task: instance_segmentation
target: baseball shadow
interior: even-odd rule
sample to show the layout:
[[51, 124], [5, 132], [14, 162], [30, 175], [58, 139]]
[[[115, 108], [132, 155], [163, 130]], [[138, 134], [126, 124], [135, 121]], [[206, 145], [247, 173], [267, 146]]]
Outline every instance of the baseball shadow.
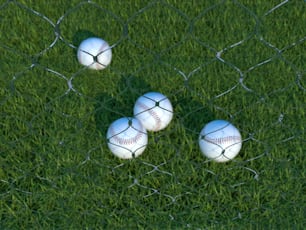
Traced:
[[73, 54], [77, 60], [77, 50], [82, 41], [88, 38], [93, 37], [99, 37], [98, 35], [88, 30], [78, 30], [74, 35], [72, 39], [72, 43], [75, 48], [76, 46], [76, 48], [72, 50]]
[[180, 123], [186, 130], [186, 131], [192, 135], [194, 135], [198, 136], [204, 125], [211, 121], [215, 119], [215, 115], [214, 114], [209, 107], [202, 102], [195, 99], [191, 97], [186, 96], [178, 99], [177, 105], [178, 109], [176, 116]]
[[93, 37], [99, 37], [98, 35], [90, 31], [86, 30], [79, 30], [74, 34], [72, 42], [74, 46], [78, 47], [82, 41], [88, 38]]
[[102, 93], [98, 95], [95, 99], [95, 112], [94, 114], [96, 127], [104, 137], [110, 124], [116, 120], [122, 117], [133, 117], [133, 108], [136, 101], [138, 97], [142, 94], [144, 90], [151, 90], [151, 87], [145, 82], [143, 80], [133, 76], [122, 76], [120, 80], [117, 85], [120, 94], [114, 96], [110, 94], [106, 93]]

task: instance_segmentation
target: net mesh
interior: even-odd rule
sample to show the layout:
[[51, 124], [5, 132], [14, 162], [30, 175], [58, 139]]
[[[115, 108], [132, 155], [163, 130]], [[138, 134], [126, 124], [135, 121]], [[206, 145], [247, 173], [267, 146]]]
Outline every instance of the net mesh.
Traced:
[[[201, 208], [205, 199], [207, 225], [224, 224], [224, 218], [254, 224], [257, 213], [274, 210], [268, 199], [277, 199], [271, 195], [264, 196], [264, 200], [256, 200], [258, 182], [269, 183], [264, 179], [269, 172], [273, 174], [269, 178], [279, 178], [287, 174], [277, 185], [279, 190], [288, 179], [298, 182], [306, 178], [302, 168], [296, 171], [287, 168], [304, 157], [302, 150], [296, 150], [294, 157], [290, 151], [295, 145], [305, 146], [305, 43], [305, 29], [296, 29], [296, 24], [305, 22], [305, 3], [301, 1], [273, 1], [257, 5], [251, 1], [191, 1], [183, 5], [177, 1], [142, 1], [131, 3], [119, 0], [116, 4], [102, 1], [69, 1], [61, 3], [54, 1], [47, 4], [36, 4], [32, 1], [1, 0], [0, 5], [0, 48], [1, 52], [0, 63], [1, 74], [0, 85], [1, 172], [1, 222], [8, 225], [10, 216], [28, 215], [25, 226], [54, 224], [57, 210], [62, 209], [64, 219], [77, 212], [86, 225], [94, 222], [107, 225], [109, 220], [98, 216], [106, 213], [112, 220], [124, 223], [125, 219], [137, 219], [139, 225], [162, 222], [188, 228], [202, 227], [197, 220], [203, 217]], [[131, 161], [119, 161], [108, 150], [105, 135], [108, 127], [116, 118], [132, 115], [132, 108], [137, 98], [148, 91], [160, 91], [170, 99], [174, 108], [174, 118], [169, 128], [159, 132], [149, 134], [149, 143], [144, 155]], [[243, 139], [242, 153], [230, 164], [218, 166], [202, 156], [198, 147], [198, 137], [204, 123], [219, 118], [231, 121], [241, 132]], [[113, 50], [112, 64], [102, 71], [93, 71], [79, 65], [76, 59], [76, 50], [81, 41], [91, 35], [106, 38]], [[286, 203], [293, 209], [302, 200], [300, 196]], [[86, 198], [89, 192], [104, 194], [104, 198]], [[224, 197], [231, 197], [231, 209], [226, 210], [227, 202]], [[146, 213], [157, 213], [149, 220], [145, 217]], [[278, 148], [282, 148], [287, 154], [278, 155]], [[269, 162], [271, 169], [267, 168], [263, 161]], [[42, 202], [47, 209], [41, 208]]]

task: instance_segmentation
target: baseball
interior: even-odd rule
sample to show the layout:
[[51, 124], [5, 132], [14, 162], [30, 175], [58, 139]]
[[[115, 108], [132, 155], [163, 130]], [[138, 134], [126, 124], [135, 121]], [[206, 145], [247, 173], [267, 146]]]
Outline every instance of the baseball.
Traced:
[[168, 98], [164, 95], [160, 93], [156, 92], [149, 92], [145, 94], [138, 98], [134, 106], [133, 112], [135, 117], [140, 120], [143, 126], [149, 131], [158, 131], [166, 128], [171, 121], [173, 117], [173, 110], [172, 105]]
[[214, 120], [204, 126], [204, 127], [201, 131], [199, 138], [199, 145], [202, 152], [205, 156], [217, 162], [226, 162], [235, 158], [238, 154], [242, 146], [242, 142], [241, 135], [237, 128], [229, 122], [224, 120]]
[[138, 156], [143, 153], [146, 147], [148, 142], [148, 138], [146, 130], [138, 120], [134, 118], [127, 117], [123, 117], [113, 122], [109, 127], [107, 133], [107, 143], [109, 148], [113, 154], [120, 158], [125, 159], [130, 159]]
[[94, 37], [84, 39], [78, 47], [77, 56], [79, 63], [85, 66], [88, 66], [90, 69], [101, 70], [105, 68], [110, 64], [112, 57], [112, 51], [108, 43], [102, 39]]

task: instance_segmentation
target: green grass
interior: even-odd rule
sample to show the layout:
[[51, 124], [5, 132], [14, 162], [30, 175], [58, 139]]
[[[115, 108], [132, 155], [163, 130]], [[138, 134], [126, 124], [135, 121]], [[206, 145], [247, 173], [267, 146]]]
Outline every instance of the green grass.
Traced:
[[[0, 229], [249, 229], [303, 229], [306, 223], [305, 164], [305, 98], [306, 84], [305, 79], [306, 41], [305, 21], [306, 3], [302, 1], [290, 1], [278, 7], [279, 1], [261, 1], [254, 4], [250, 1], [203, 1], [199, 3], [188, 1], [97, 1], [93, 4], [79, 1], [54, 1], [49, 3], [29, 1], [2, 1], [0, 3], [0, 170]], [[139, 96], [149, 91], [158, 91], [167, 95], [172, 102], [175, 112], [173, 121], [165, 130], [149, 134], [149, 143], [143, 155], [133, 160], [119, 160], [107, 148], [105, 134], [110, 123], [123, 116], [131, 116], [134, 103]], [[206, 123], [215, 119], [229, 119], [241, 132], [244, 140], [242, 150], [235, 160], [224, 164], [213, 163], [202, 156], [197, 143], [199, 132]], [[100, 36], [114, 46], [112, 64], [103, 71], [92, 71], [80, 66], [76, 58], [76, 49], [81, 40], [89, 36]], [[68, 80], [74, 87], [69, 89]]]

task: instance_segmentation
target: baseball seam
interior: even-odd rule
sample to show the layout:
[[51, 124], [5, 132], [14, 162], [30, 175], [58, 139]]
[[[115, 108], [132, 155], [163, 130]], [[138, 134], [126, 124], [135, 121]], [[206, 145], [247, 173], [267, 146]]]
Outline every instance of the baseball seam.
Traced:
[[232, 143], [237, 143], [241, 142], [241, 137], [239, 136], [230, 136], [218, 138], [210, 138], [206, 136], [204, 138], [205, 142], [206, 141], [213, 144], [220, 145]]
[[154, 127], [155, 131], [156, 130], [160, 129], [161, 125], [161, 123], [162, 123], [160, 118], [156, 112], [154, 111], [154, 107], [152, 108], [150, 108], [144, 104], [140, 102], [139, 103], [139, 107], [145, 110], [142, 112], [147, 112], [152, 116], [155, 121], [156, 125]]
[[110, 139], [109, 140], [113, 139], [115, 143], [116, 142], [119, 145], [130, 145], [135, 144], [143, 137], [144, 133], [138, 130], [136, 131], [138, 131], [137, 135], [131, 138], [123, 138], [118, 136], [123, 132], [121, 132], [117, 134], [116, 134], [114, 129], [112, 127], [110, 130], [111, 135], [112, 135]]

